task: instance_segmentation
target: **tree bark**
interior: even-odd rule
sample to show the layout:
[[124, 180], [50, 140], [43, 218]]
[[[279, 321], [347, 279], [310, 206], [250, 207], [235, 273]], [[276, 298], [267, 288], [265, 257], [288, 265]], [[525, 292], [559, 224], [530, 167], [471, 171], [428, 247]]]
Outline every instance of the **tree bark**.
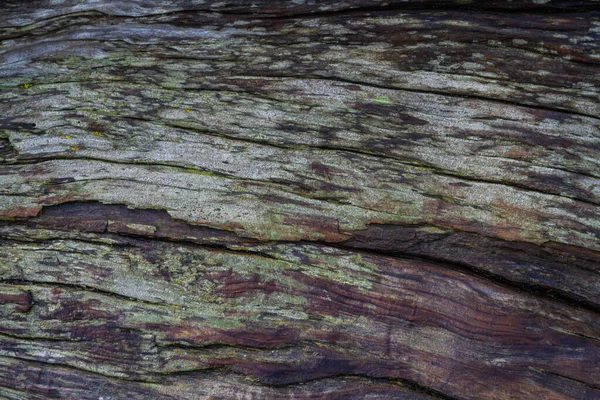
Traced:
[[0, 398], [14, 399], [600, 399], [600, 4], [599, 0], [477, 0], [235, 1], [192, 0], [180, 1], [4, 1], [0, 3]]

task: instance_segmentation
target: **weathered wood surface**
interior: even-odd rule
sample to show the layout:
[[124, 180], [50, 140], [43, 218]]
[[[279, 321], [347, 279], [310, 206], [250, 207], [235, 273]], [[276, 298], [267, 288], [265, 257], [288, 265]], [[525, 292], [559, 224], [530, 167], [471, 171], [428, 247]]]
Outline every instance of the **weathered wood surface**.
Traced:
[[4, 1], [0, 3], [0, 395], [7, 399], [228, 399], [232, 398], [511, 399], [600, 399], [600, 2], [593, 0], [437, 1], [431, 0], [326, 2], [312, 1]]

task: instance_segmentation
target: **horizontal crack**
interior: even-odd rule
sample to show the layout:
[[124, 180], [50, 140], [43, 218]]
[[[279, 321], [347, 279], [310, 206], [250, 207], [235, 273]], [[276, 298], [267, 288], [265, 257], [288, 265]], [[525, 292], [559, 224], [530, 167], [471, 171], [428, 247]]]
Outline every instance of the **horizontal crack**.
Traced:
[[[0, 359], [5, 358], [32, 363], [36, 363], [49, 366], [68, 369], [77, 372], [84, 372], [104, 377], [110, 379], [116, 379], [133, 382], [142, 383], [159, 383], [157, 379], [152, 377], [158, 375], [150, 373], [146, 375], [149, 379], [138, 379], [121, 374], [111, 374], [99, 372], [98, 370], [91, 367], [89, 368], [85, 368], [66, 363], [46, 361], [44, 361], [38, 358], [34, 358], [4, 355], [0, 355]], [[136, 370], [135, 374], [139, 374]]]
[[584, 386], [595, 391], [597, 396], [600, 396], [600, 385], [590, 383], [583, 381], [554, 372], [535, 367], [528, 367], [533, 371], [544, 374], [550, 375], [576, 383]]
[[315, 243], [357, 253], [361, 253], [394, 258], [423, 261], [443, 268], [447, 268], [481, 278], [520, 293], [526, 293], [555, 302], [558, 302], [573, 308], [580, 309], [600, 315], [600, 306], [583, 298], [577, 297], [575, 293], [566, 292], [557, 288], [526, 283], [512, 280], [504, 276], [493, 273], [473, 265], [430, 255], [425, 255], [421, 253], [377, 250], [367, 249], [345, 245], [340, 243], [321, 242], [316, 241], [307, 243]]
[[397, 378], [374, 377], [366, 373], [364, 374], [335, 374], [287, 384], [281, 384], [277, 385], [261, 382], [262, 385], [280, 388], [291, 387], [302, 384], [311, 383], [327, 380], [331, 380], [353, 378], [364, 379], [376, 383], [384, 383], [397, 385], [408, 389], [414, 392], [426, 395], [434, 399], [445, 400], [459, 400], [459, 399], [432, 388], [413, 380]]
[[[0, 283], [22, 286], [60, 287], [61, 288], [66, 288], [72, 290], [81, 290], [127, 301], [139, 302], [140, 303], [157, 306], [172, 306], [179, 307], [179, 304], [173, 304], [165, 302], [155, 302], [121, 294], [105, 289], [77, 283], [54, 282], [46, 281], [38, 281], [27, 279], [0, 278]], [[35, 307], [35, 295], [34, 298], [34, 302], [33, 307]]]
[[[527, 13], [533, 15], [587, 13], [600, 11], [600, 5], [587, 3], [574, 6], [563, 6], [551, 4], [534, 4], [503, 7], [485, 7], [485, 2], [476, 4], [461, 4], [457, 3], [450, 5], [445, 1], [433, 2], [424, 6], [422, 3], [411, 4], [403, 1], [401, 2], [389, 2], [383, 3], [379, 6], [360, 6], [340, 8], [325, 11], [287, 12], [283, 9], [279, 12], [262, 12], [260, 8], [253, 8], [251, 13], [245, 10], [238, 11], [212, 7], [200, 8], [183, 8], [167, 10], [159, 13], [153, 12], [138, 14], [116, 14], [93, 9], [83, 11], [67, 12], [46, 18], [35, 19], [30, 23], [22, 25], [1, 25], [0, 29], [24, 30], [30, 27], [44, 28], [44, 24], [50, 24], [57, 21], [82, 17], [104, 17], [111, 20], [128, 19], [145, 19], [173, 15], [191, 13], [204, 13], [217, 16], [224, 15], [250, 19], [296, 19], [342, 17], [354, 17], [360, 14], [407, 11], [420, 12], [456, 12], [490, 14], [520, 14]], [[18, 36], [13, 35], [5, 37], [11, 39]], [[8, 10], [2, 10], [9, 15]]]
[[[457, 12], [491, 14], [499, 15], [506, 14], [516, 14], [521, 15], [525, 13], [533, 15], [545, 14], [586, 13], [592, 12], [600, 10], [600, 5], [590, 4], [580, 5], [573, 7], [562, 7], [550, 4], [546, 5], [539, 4], [526, 6], [525, 4], [514, 7], [501, 8], [499, 7], [488, 7], [482, 6], [485, 2], [474, 4], [461, 4], [457, 2], [449, 6], [447, 1], [441, 1], [424, 6], [422, 3], [411, 4], [404, 0], [401, 3], [390, 1], [384, 3], [379, 6], [360, 6], [334, 10], [283, 14], [258, 16], [259, 18], [270, 19], [296, 19], [342, 17], [355, 17], [361, 14], [408, 11], [420, 12]], [[222, 14], [229, 15], [252, 16], [256, 17], [256, 14], [237, 13], [220, 11]]]
[[236, 76], [240, 78], [248, 77], [282, 79], [289, 78], [309, 80], [321, 80], [359, 85], [387, 90], [403, 91], [413, 93], [430, 94], [467, 100], [470, 99], [492, 102], [518, 107], [529, 108], [544, 111], [563, 113], [599, 120], [600, 116], [598, 115], [583, 113], [566, 108], [558, 108], [548, 107], [532, 103], [521, 103], [494, 97], [489, 97], [468, 93], [462, 94], [430, 89], [419, 89], [403, 87], [398, 85], [386, 85], [372, 82], [368, 82], [335, 76], [326, 76], [318, 74], [289, 74], [267, 75], [246, 75]]
[[82, 342], [87, 340], [79, 339], [65, 338], [53, 337], [49, 336], [47, 337], [39, 336], [35, 336], [21, 335], [9, 333], [1, 329], [0, 330], [0, 338], [5, 337], [18, 340], [24, 340], [40, 342]]

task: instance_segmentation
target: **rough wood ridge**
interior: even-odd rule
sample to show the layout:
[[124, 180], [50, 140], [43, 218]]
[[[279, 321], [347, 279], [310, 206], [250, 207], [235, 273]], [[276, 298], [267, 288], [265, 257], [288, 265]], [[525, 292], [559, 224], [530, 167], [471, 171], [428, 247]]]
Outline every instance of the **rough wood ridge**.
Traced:
[[0, 1], [0, 399], [600, 399], [600, 2], [596, 0], [404, 0], [368, 1], [266, 0], [106, 1]]

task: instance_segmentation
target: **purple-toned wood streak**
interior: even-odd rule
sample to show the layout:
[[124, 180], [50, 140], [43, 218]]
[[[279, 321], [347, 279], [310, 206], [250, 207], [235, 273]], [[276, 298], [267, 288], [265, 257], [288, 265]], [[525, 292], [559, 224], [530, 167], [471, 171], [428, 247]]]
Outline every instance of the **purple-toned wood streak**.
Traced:
[[0, 2], [0, 399], [41, 399], [485, 399], [600, 400], [600, 0], [564, 0], [212, 1], [109, 1], [41, 0]]

